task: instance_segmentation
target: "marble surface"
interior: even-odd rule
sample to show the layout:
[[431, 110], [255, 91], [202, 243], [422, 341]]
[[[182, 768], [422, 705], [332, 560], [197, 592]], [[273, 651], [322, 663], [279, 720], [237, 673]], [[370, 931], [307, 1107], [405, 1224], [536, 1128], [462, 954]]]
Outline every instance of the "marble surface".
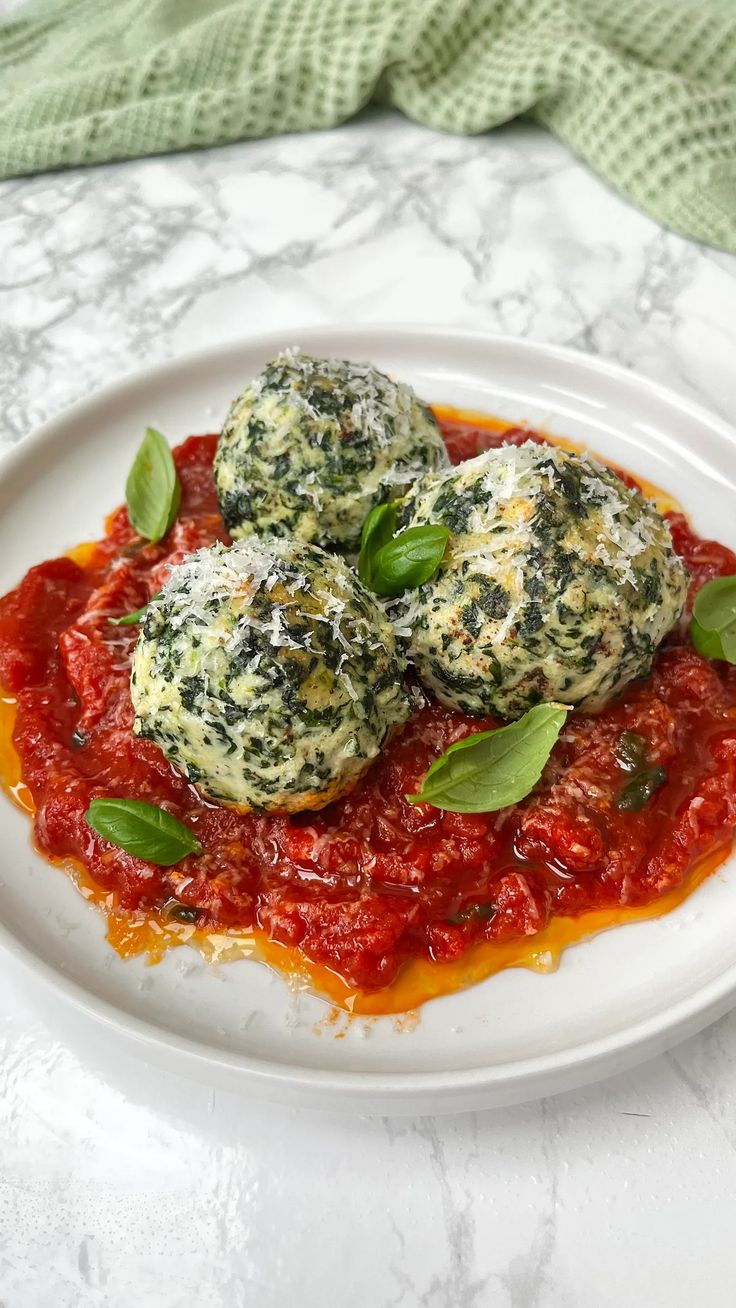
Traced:
[[[102, 1070], [74, 1040], [66, 1040], [13, 964], [0, 960], [0, 1305], [15, 1308], [170, 1308], [350, 1304], [355, 1308], [628, 1308], [700, 1304], [732, 1308], [736, 1257], [732, 1220], [736, 1165], [736, 1014], [635, 1072], [593, 1088], [513, 1110], [453, 1118], [397, 1121], [329, 1118], [239, 1100], [126, 1061]], [[248, 144], [210, 152], [3, 183], [0, 187], [0, 441], [13, 443], [62, 407], [128, 369], [255, 331], [334, 321], [418, 321], [486, 328], [567, 344], [619, 361], [735, 417], [736, 260], [665, 233], [614, 195], [555, 142], [531, 126], [512, 127], [487, 138], [459, 140], [371, 114], [340, 132]]]

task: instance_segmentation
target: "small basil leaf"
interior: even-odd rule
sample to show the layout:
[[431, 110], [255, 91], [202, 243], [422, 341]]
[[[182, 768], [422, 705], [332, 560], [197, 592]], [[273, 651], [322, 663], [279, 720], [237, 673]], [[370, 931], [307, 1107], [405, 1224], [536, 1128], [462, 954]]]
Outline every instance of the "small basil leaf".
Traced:
[[471, 735], [450, 747], [428, 770], [418, 794], [405, 796], [410, 803], [424, 802], [452, 812], [493, 812], [518, 802], [528, 795], [540, 778], [564, 724], [569, 710], [560, 704], [536, 705], [516, 721], [504, 727]]
[[371, 588], [372, 584], [374, 561], [378, 550], [391, 539], [396, 528], [397, 510], [394, 503], [377, 505], [368, 515], [363, 525], [361, 540], [361, 548], [358, 559], [358, 575], [365, 585]]
[[641, 811], [659, 788], [664, 784], [667, 779], [666, 769], [662, 767], [656, 767], [642, 772], [631, 780], [621, 791], [616, 801], [616, 806], [620, 811], [637, 812]]
[[693, 645], [698, 653], [707, 658], [724, 660], [726, 657], [720, 633], [713, 631], [707, 631], [693, 618], [690, 625], [690, 634]]
[[90, 828], [112, 844], [140, 859], [167, 867], [175, 864], [188, 855], [201, 853], [201, 846], [189, 829], [166, 811], [147, 802], [114, 798], [92, 799], [85, 816]]
[[110, 619], [110, 624], [116, 626], [122, 626], [135, 625], [141, 622], [148, 610], [150, 604], [146, 604], [140, 608], [122, 617]]
[[378, 550], [373, 563], [372, 590], [381, 597], [395, 596], [407, 588], [415, 588], [427, 582], [435, 573], [442, 559], [450, 533], [446, 527], [437, 525], [411, 527], [401, 532]]
[[181, 497], [181, 489], [171, 450], [161, 433], [149, 427], [134, 460], [126, 485], [126, 497], [129, 519], [136, 532], [153, 543], [158, 542], [167, 533], [176, 517]]
[[696, 595], [693, 607], [693, 614], [701, 625], [708, 630], [719, 630], [736, 620], [736, 576], [717, 577], [702, 586]]
[[697, 651], [706, 657], [736, 663], [736, 577], [719, 577], [705, 584], [696, 595], [690, 629], [691, 638]]

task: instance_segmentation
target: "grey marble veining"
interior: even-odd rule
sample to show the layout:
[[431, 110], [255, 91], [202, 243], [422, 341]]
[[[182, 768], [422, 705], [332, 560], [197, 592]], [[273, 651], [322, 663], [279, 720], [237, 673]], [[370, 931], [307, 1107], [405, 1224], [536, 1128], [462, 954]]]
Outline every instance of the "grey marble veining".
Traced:
[[13, 440], [95, 386], [146, 363], [258, 330], [330, 321], [406, 320], [475, 326], [577, 346], [622, 362], [708, 402], [723, 414], [733, 408], [732, 362], [736, 329], [736, 276], [733, 259], [663, 232], [612, 194], [559, 144], [535, 129], [516, 126], [487, 140], [444, 137], [403, 122], [371, 116], [343, 130], [4, 183], [0, 190], [0, 298], [2, 439]]
[[[731, 1308], [734, 1298], [733, 1194], [736, 1183], [736, 1015], [627, 1076], [561, 1098], [492, 1114], [410, 1121], [345, 1120], [278, 1110], [124, 1064], [108, 1076], [40, 1020], [22, 973], [3, 958], [0, 974], [0, 1303], [20, 1308], [122, 1308], [130, 1303], [166, 1308], [349, 1304], [357, 1308], [676, 1308], [694, 1303]], [[736, 411], [736, 260], [669, 235], [627, 206], [546, 135], [525, 125], [470, 141], [440, 136], [395, 119], [371, 115], [341, 131], [12, 182], [0, 186], [0, 439], [13, 443], [64, 406], [127, 370], [251, 332], [333, 321], [411, 321], [461, 324], [568, 344], [620, 361], [733, 418]]]

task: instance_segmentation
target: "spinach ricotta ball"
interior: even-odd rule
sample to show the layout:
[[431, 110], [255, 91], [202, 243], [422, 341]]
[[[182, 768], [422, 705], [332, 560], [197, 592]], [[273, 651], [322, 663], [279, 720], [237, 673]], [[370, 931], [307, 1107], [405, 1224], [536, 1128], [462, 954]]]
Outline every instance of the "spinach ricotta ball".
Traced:
[[221, 514], [233, 538], [257, 534], [289, 535], [303, 541], [347, 551], [358, 550], [363, 521], [373, 507], [403, 494], [420, 474], [448, 465], [447, 454], [437, 422], [408, 386], [394, 381], [369, 364], [312, 358], [298, 353], [286, 353], [269, 364], [232, 405], [220, 437], [213, 470]]
[[207, 797], [243, 811], [286, 812], [321, 808], [353, 787], [394, 728], [406, 720], [411, 709], [402, 681], [405, 666], [389, 621], [345, 563], [318, 548], [285, 539], [263, 537], [199, 550], [172, 571], [160, 594], [151, 603], [134, 652], [131, 682], [136, 734], [153, 740]]
[[416, 484], [403, 509], [403, 525], [443, 524], [452, 532], [444, 559], [433, 579], [417, 590], [405, 592], [396, 605], [397, 629], [406, 637], [420, 677], [442, 703], [470, 714], [496, 713], [512, 719], [540, 701], [555, 701], [596, 711], [634, 679], [648, 673], [658, 645], [680, 617], [687, 590], [687, 574], [673, 547], [669, 529], [652, 504], [591, 457], [528, 442], [493, 450]]

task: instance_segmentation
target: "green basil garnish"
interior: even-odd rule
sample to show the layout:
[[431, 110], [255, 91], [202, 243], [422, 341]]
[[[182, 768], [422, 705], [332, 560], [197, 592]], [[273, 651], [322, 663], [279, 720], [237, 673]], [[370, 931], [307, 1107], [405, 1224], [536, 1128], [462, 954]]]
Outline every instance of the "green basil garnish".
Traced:
[[649, 748], [647, 740], [637, 733], [626, 730], [619, 735], [613, 754], [620, 769], [630, 775], [630, 780], [619, 792], [616, 798], [616, 806], [621, 812], [638, 812], [642, 810], [656, 791], [667, 779], [666, 768], [649, 766]]
[[146, 604], [140, 608], [122, 617], [110, 619], [110, 625], [121, 626], [135, 625], [141, 622], [148, 610], [150, 604]]
[[162, 916], [167, 920], [172, 920], [184, 924], [192, 924], [197, 921], [199, 914], [199, 910], [197, 907], [184, 904], [174, 898], [166, 901], [162, 909]]
[[693, 615], [690, 627], [691, 636], [695, 649], [705, 657], [724, 660], [736, 664], [736, 576], [714, 578], [702, 587], [696, 596], [693, 607]]
[[443, 756], [432, 764], [424, 779], [420, 793], [405, 796], [410, 803], [427, 802], [438, 808], [461, 813], [494, 812], [526, 798], [540, 778], [566, 720], [568, 709], [558, 703], [534, 706], [518, 720], [504, 727], [474, 734], [452, 745]]
[[373, 591], [381, 597], [395, 596], [407, 589], [419, 587], [431, 579], [437, 570], [443, 557], [450, 532], [446, 527], [437, 525], [411, 527], [401, 532], [379, 550], [374, 563]]
[[165, 536], [176, 518], [181, 496], [181, 488], [171, 450], [161, 433], [149, 427], [137, 453], [126, 483], [126, 500], [130, 522], [137, 533], [155, 544]]
[[667, 773], [664, 767], [655, 767], [641, 772], [630, 781], [619, 794], [616, 801], [616, 806], [620, 811], [633, 812], [638, 812], [642, 810], [655, 793], [667, 780]]
[[90, 828], [112, 844], [140, 859], [167, 867], [175, 864], [188, 855], [201, 853], [201, 846], [190, 830], [165, 810], [146, 802], [114, 798], [91, 800], [85, 816]]
[[614, 751], [617, 764], [625, 773], [637, 773], [646, 766], [647, 758], [647, 741], [640, 734], [626, 730], [620, 734]]
[[375, 557], [380, 549], [391, 540], [395, 532], [397, 517], [397, 510], [394, 503], [377, 505], [368, 515], [363, 525], [361, 540], [361, 548], [358, 560], [358, 575], [365, 585], [372, 589], [374, 563]]
[[727, 658], [718, 632], [705, 630], [693, 617], [690, 626], [690, 633], [693, 645], [696, 651], [704, 657], [713, 660], [724, 660], [732, 662], [736, 660]]
[[359, 577], [375, 594], [385, 598], [397, 595], [406, 589], [421, 586], [433, 576], [441, 562], [450, 533], [446, 527], [438, 525], [417, 526], [405, 529], [394, 536], [397, 514], [395, 505], [379, 505], [367, 516], [363, 529], [358, 566]]

